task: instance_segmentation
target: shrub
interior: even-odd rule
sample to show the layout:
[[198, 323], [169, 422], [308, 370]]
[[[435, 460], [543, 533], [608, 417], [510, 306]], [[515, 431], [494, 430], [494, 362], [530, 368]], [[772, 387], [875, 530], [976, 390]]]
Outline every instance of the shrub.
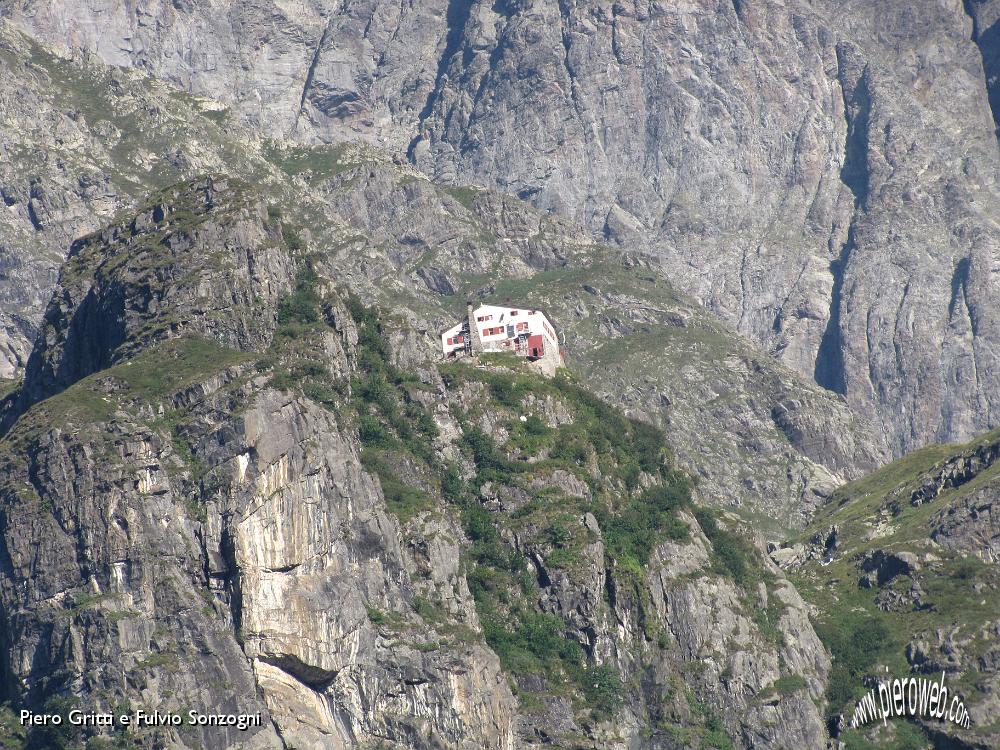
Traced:
[[464, 502], [467, 496], [467, 488], [459, 473], [457, 468], [453, 465], [449, 465], [441, 474], [441, 490], [443, 498], [450, 503], [457, 504]]
[[632, 419], [631, 422], [633, 441], [632, 450], [641, 469], [649, 473], [658, 473], [662, 467], [664, 462], [664, 455], [665, 435], [657, 428], [647, 423]]
[[577, 429], [569, 428], [563, 428], [559, 433], [550, 452], [550, 457], [556, 460], [565, 461], [578, 466], [586, 463], [590, 454], [590, 447], [583, 432]]
[[530, 415], [523, 424], [523, 428], [526, 434], [537, 437], [543, 436], [549, 432], [549, 429], [545, 423], [536, 415]]
[[690, 488], [683, 478], [676, 476], [664, 483], [654, 486], [633, 497], [616, 516], [603, 511], [599, 523], [604, 532], [606, 546], [614, 556], [633, 560], [640, 568], [646, 565], [655, 546], [663, 537], [678, 541], [686, 541], [690, 535], [687, 525], [675, 516], [676, 512], [690, 504]]
[[405, 522], [417, 514], [432, 507], [434, 502], [419, 488], [411, 486], [398, 478], [398, 474], [385, 458], [370, 448], [366, 448], [362, 454], [362, 462], [367, 470], [378, 477], [384, 495], [387, 508], [402, 521]]
[[462, 515], [463, 527], [466, 534], [473, 542], [480, 541], [493, 541], [498, 540], [499, 536], [490, 513], [479, 505], [471, 505], [464, 509]]
[[474, 462], [479, 470], [478, 481], [484, 481], [494, 479], [501, 482], [509, 482], [511, 474], [517, 471], [517, 467], [504, 456], [500, 452], [491, 437], [477, 427], [473, 427], [466, 430], [463, 434], [462, 443], [472, 454]]
[[283, 239], [287, 247], [291, 252], [296, 253], [304, 249], [305, 244], [296, 230], [283, 222], [281, 230]]
[[394, 389], [390, 386], [383, 373], [379, 372], [372, 372], [362, 383], [359, 394], [365, 401], [376, 405], [385, 411], [392, 411], [395, 407]]
[[800, 675], [795, 674], [791, 675], [784, 675], [774, 682], [773, 688], [779, 695], [788, 695], [807, 688], [807, 684], [805, 679]]
[[599, 721], [607, 719], [614, 715], [623, 703], [623, 685], [619, 674], [611, 667], [606, 665], [587, 669], [580, 675], [579, 680], [583, 687], [583, 691], [595, 719]]
[[572, 534], [563, 522], [557, 521], [551, 524], [545, 531], [546, 538], [550, 543], [558, 545], [564, 544], [572, 538]]
[[748, 541], [741, 536], [725, 530], [719, 527], [712, 512], [707, 509], [700, 508], [695, 511], [696, 518], [705, 535], [711, 542], [718, 572], [729, 577], [739, 585], [745, 588], [759, 579], [756, 551]]
[[279, 327], [287, 333], [296, 333], [295, 325], [312, 325], [320, 320], [319, 305], [320, 301], [315, 289], [316, 275], [310, 268], [299, 274], [294, 292], [283, 299], [279, 302], [277, 319]]
[[526, 388], [522, 385], [514, 382], [511, 378], [495, 377], [490, 383], [490, 390], [493, 395], [501, 404], [510, 408], [515, 408], [519, 406], [523, 398]]
[[816, 631], [833, 656], [833, 663], [827, 688], [827, 696], [834, 713], [862, 692], [861, 679], [870, 668], [874, 666], [881, 654], [891, 650], [894, 646], [890, 631], [881, 620], [872, 616], [861, 619], [846, 618], [840, 621], [817, 624]]
[[359, 427], [359, 436], [363, 445], [370, 447], [386, 448], [390, 447], [393, 441], [390, 435], [377, 418], [372, 415], [365, 415], [361, 417]]

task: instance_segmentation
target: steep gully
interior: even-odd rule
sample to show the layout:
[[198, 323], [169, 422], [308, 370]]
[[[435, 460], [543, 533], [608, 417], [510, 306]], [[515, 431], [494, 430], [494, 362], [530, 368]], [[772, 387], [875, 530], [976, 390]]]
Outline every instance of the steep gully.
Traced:
[[847, 79], [848, 55], [852, 53], [843, 46], [837, 46], [838, 74], [842, 90], [847, 131], [844, 149], [844, 160], [840, 175], [841, 180], [853, 195], [854, 212], [846, 239], [836, 259], [831, 262], [830, 271], [833, 277], [829, 319], [817, 353], [814, 376], [817, 383], [827, 389], [842, 394], [846, 392], [841, 324], [842, 289], [846, 270], [856, 246], [855, 234], [858, 212], [863, 210], [869, 190], [869, 176], [867, 166], [869, 143], [868, 133], [871, 105], [867, 65], [857, 81], [853, 84]]

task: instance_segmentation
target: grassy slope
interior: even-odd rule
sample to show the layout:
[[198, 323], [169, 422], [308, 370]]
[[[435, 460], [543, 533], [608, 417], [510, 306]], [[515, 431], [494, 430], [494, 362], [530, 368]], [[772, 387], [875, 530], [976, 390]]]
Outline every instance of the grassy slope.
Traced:
[[[831, 524], [838, 527], [840, 546], [832, 562], [825, 566], [815, 559], [789, 575], [803, 596], [817, 607], [816, 629], [837, 657], [829, 695], [838, 697], [831, 710], [848, 709], [863, 691], [861, 680], [865, 674], [885, 673], [901, 676], [911, 672], [905, 649], [910, 640], [921, 639], [934, 643], [936, 632], [949, 633], [963, 643], [966, 671], [948, 675], [947, 682], [957, 688], [971, 704], [982, 700], [983, 676], [973, 667], [976, 657], [994, 645], [983, 626], [1000, 616], [997, 601], [1000, 579], [996, 566], [942, 548], [929, 539], [928, 524], [930, 517], [961, 496], [998, 481], [1000, 463], [995, 463], [965, 485], [947, 490], [932, 501], [914, 508], [905, 500], [929, 472], [948, 459], [1000, 439], [1000, 430], [995, 430], [964, 444], [934, 445], [915, 452], [839, 489], [798, 539], [805, 544], [814, 533], [824, 537]], [[859, 588], [858, 556], [875, 549], [918, 554], [923, 566], [914, 578], [923, 591], [921, 608], [882, 612], [874, 600], [879, 590]], [[907, 729], [899, 729], [899, 738], [887, 729], [874, 734], [848, 731], [850, 746], [861, 748], [873, 741], [875, 747], [923, 747], [925, 742]], [[971, 736], [997, 738], [1000, 722], [972, 727]], [[905, 593], [914, 582], [909, 576], [901, 576], [882, 587]], [[864, 633], [878, 634], [871, 648], [864, 643]], [[890, 505], [894, 497], [904, 497], [895, 515]]]

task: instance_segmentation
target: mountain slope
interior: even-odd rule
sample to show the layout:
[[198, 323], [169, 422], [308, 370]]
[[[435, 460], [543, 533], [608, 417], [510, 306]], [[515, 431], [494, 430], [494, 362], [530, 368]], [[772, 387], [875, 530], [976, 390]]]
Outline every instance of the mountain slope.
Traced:
[[591, 232], [634, 248], [642, 245], [667, 265], [678, 286], [787, 365], [876, 415], [896, 455], [933, 441], [963, 439], [995, 425], [997, 293], [992, 260], [998, 251], [997, 143], [990, 99], [996, 57], [992, 3], [908, 3], [727, 1], [672, 7], [641, 3], [563, 3], [424, 2], [402, 8], [390, 3], [335, 4], [318, 0], [288, 5], [260, 0], [239, 5], [139, 2], [134, 13], [119, 4], [5, 1], [2, 12], [32, 34], [67, 50], [92, 52], [111, 63], [133, 66], [217, 100], [262, 133], [310, 142], [362, 138], [410, 159], [439, 183], [485, 184], [580, 221]]
[[[14, 707], [259, 712], [265, 719], [249, 733], [191, 728], [138, 730], [132, 734], [142, 748], [168, 740], [179, 747], [363, 747], [379, 740], [395, 747], [789, 747], [822, 743], [824, 730], [816, 705], [830, 667], [796, 591], [733, 527], [734, 519], [699, 508], [688, 480], [669, 464], [658, 429], [626, 418], [565, 375], [548, 382], [508, 362], [440, 366], [396, 310], [380, 316], [325, 279], [318, 254], [247, 186], [222, 178], [188, 182], [157, 194], [135, 217], [79, 240], [65, 265], [32, 357], [24, 384], [7, 402], [12, 421], [0, 442], [4, 482], [1, 490], [3, 695]], [[95, 338], [88, 324], [114, 322], [122, 337]], [[223, 299], [229, 312], [220, 318], [203, 306]]]
[[[0, 25], [1, 65], [22, 93], [7, 100], [16, 125], [6, 136], [12, 143], [2, 188], [10, 204], [0, 231], [5, 252], [23, 271], [0, 280], [0, 290], [15, 300], [5, 309], [24, 325], [8, 337], [6, 347], [19, 353], [8, 361], [8, 375], [22, 365], [45, 307], [44, 290], [71, 238], [108, 222], [146, 194], [203, 172], [221, 171], [259, 186], [307, 231], [328, 276], [351, 286], [366, 298], [408, 308], [417, 329], [444, 329], [463, 311], [465, 297], [517, 296], [523, 304], [548, 304], [559, 328], [572, 340], [568, 355], [599, 390], [634, 413], [671, 427], [669, 439], [684, 466], [700, 476], [706, 501], [765, 518], [770, 526], [802, 525], [815, 505], [843, 479], [854, 478], [886, 459], [883, 437], [842, 402], [751, 349], [672, 286], [673, 269], [659, 267], [634, 251], [598, 245], [576, 224], [532, 211], [516, 199], [473, 188], [443, 188], [378, 151], [357, 145], [304, 147], [260, 137], [209, 104], [127, 71], [62, 60], [7, 25]], [[494, 289], [500, 279], [525, 280], [540, 274], [535, 282]], [[669, 346], [644, 346], [660, 339]], [[598, 352], [597, 342], [612, 339]]]
[[[940, 731], [951, 736], [949, 747], [994, 748], [1000, 738], [996, 721], [998, 681], [997, 631], [1000, 626], [996, 604], [1000, 583], [996, 563], [1000, 542], [997, 506], [998, 435], [995, 430], [963, 445], [934, 446], [915, 453], [837, 491], [801, 536], [771, 554], [786, 569], [803, 596], [818, 607], [817, 629], [834, 652], [835, 665], [828, 690], [832, 710], [851, 712], [850, 700], [859, 697], [865, 675], [875, 675], [886, 665], [893, 676], [939, 674], [962, 696], [972, 716], [972, 727], [965, 731], [945, 730], [935, 722], [923, 723], [932, 735]], [[859, 649], [860, 633], [867, 628], [881, 633], [876, 649]], [[884, 743], [892, 739], [890, 730], [874, 734]]]

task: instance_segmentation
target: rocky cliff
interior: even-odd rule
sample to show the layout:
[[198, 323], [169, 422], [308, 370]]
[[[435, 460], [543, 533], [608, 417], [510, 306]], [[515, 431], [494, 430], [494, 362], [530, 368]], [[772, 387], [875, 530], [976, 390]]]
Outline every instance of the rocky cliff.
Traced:
[[[830, 665], [797, 592], [733, 525], [734, 518], [701, 509], [688, 479], [669, 464], [658, 429], [624, 417], [565, 375], [548, 382], [503, 359], [480, 368], [434, 365], [419, 333], [375, 313], [325, 278], [309, 247], [246, 186], [224, 179], [201, 179], [160, 193], [135, 216], [80, 240], [63, 268], [20, 390], [7, 402], [14, 420], [2, 439], [3, 695], [13, 706], [259, 713], [263, 723], [245, 732], [184, 727], [123, 732], [143, 747], [404, 747], [789, 747], [821, 744], [826, 731], [817, 707]], [[65, 740], [97, 744], [104, 730]], [[37, 729], [28, 741], [45, 744], [45, 732]]]
[[[12, 746], [137, 744], [145, 747], [652, 748], [995, 745], [997, 523], [992, 511], [995, 434], [958, 447], [931, 447], [864, 477], [896, 454], [934, 440], [960, 438], [995, 424], [996, 84], [994, 3], [750, 2], [670, 5], [426, 2], [412, 5], [302, 3], [66, 2], [0, 0], [0, 374], [8, 378], [0, 411], [0, 721]], [[541, 382], [502, 358], [471, 367], [437, 362], [435, 333], [459, 317], [468, 298], [543, 305], [565, 339], [571, 374]], [[839, 717], [874, 672], [945, 672], [971, 701], [976, 727], [965, 733], [903, 723], [859, 737]], [[95, 730], [71, 737], [9, 721], [12, 706], [64, 712], [72, 708], [234, 711], [262, 716], [252, 730]]]
[[[12, 353], [5, 370], [13, 376], [26, 364], [35, 330], [45, 311], [44, 289], [55, 277], [55, 264], [76, 236], [132, 213], [146, 195], [203, 172], [220, 171], [261, 186], [270, 203], [307, 230], [326, 275], [397, 308], [406, 307], [416, 329], [443, 329], [461, 314], [466, 297], [501, 299], [508, 296], [545, 305], [570, 342], [569, 357], [594, 387], [635, 414], [670, 427], [669, 439], [684, 467], [700, 476], [706, 501], [772, 519], [780, 526], [803, 525], [814, 506], [838, 484], [882, 463], [888, 452], [876, 427], [835, 398], [758, 352], [674, 287], [672, 273], [633, 249], [598, 244], [577, 224], [531, 210], [519, 200], [481, 189], [442, 187], [378, 150], [352, 145], [304, 148], [262, 137], [204, 99], [184, 95], [132, 71], [64, 60], [6, 25], [0, 25], [0, 64], [20, 93], [4, 101], [16, 127], [1, 131], [10, 159], [0, 166], [8, 209], [0, 226], [0, 243], [19, 270], [0, 283], [13, 300], [6, 310], [24, 324], [0, 338]], [[76, 297], [87, 293], [89, 281], [82, 278]]]
[[[1000, 531], [997, 521], [997, 471], [1000, 446], [995, 430], [964, 445], [934, 446], [893, 463], [863, 479], [840, 488], [801, 536], [773, 549], [771, 553], [805, 597], [818, 606], [817, 630], [830, 648], [834, 659], [827, 690], [833, 712], [843, 711], [849, 722], [864, 674], [934, 675], [962, 698], [972, 717], [970, 729], [945, 731], [936, 721], [922, 721], [924, 732], [949, 747], [994, 748], [1000, 740], [995, 720], [1000, 673], [997, 649], [997, 561]], [[895, 742], [917, 746], [924, 741], [911, 727], [865, 728], [866, 739], [880, 745]]]
[[262, 133], [308, 142], [364, 139], [407, 157], [438, 182], [492, 186], [579, 221], [596, 235], [650, 251], [683, 289], [778, 359], [877, 416], [896, 454], [935, 440], [962, 439], [995, 424], [997, 303], [992, 261], [997, 252], [997, 146], [991, 109], [996, 65], [995, 10], [990, 2], [903, 3], [723, 2], [670, 6], [653, 3], [478, 2], [430, 0], [408, 8], [376, 2], [343, 6], [316, 0], [290, 5], [261, 0], [232, 8], [224, 4], [141, 2], [135, 5], [6, 0], [2, 12], [32, 34], [74, 53], [93, 53], [111, 64], [133, 66], [218, 101]]

